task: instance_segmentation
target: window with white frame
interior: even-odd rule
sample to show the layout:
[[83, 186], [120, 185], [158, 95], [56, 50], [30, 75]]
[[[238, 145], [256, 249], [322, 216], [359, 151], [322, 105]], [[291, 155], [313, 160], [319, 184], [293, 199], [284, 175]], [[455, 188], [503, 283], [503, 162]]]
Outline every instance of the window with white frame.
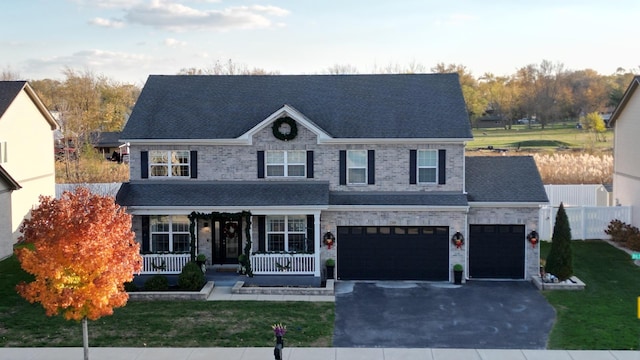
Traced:
[[281, 216], [267, 216], [267, 251], [305, 252], [307, 252], [306, 243], [306, 216], [302, 215], [285, 215]]
[[302, 177], [306, 175], [306, 151], [289, 150], [291, 151], [266, 151], [266, 173], [268, 177]]
[[155, 253], [173, 252], [176, 253], [186, 253], [190, 251], [190, 234], [189, 230], [190, 222], [187, 216], [151, 216], [150, 221], [151, 251]]
[[367, 150], [347, 150], [347, 184], [367, 184]]
[[421, 183], [436, 183], [437, 179], [438, 151], [436, 150], [417, 150], [417, 160], [418, 182]]
[[190, 177], [190, 152], [187, 150], [150, 150], [149, 155], [150, 177]]

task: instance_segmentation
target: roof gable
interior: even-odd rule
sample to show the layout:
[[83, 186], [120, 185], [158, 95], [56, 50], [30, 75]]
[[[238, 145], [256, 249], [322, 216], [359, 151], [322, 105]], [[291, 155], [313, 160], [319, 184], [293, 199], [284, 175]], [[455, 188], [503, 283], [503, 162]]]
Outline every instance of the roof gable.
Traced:
[[403, 74], [399, 75], [276, 75], [254, 76], [233, 75], [229, 76], [208, 75], [200, 76], [185, 75], [165, 76], [153, 75], [149, 77], [123, 132], [122, 139], [237, 139], [258, 126], [286, 105], [294, 109], [332, 138], [397, 138], [472, 139], [472, 134], [457, 74]]
[[470, 202], [497, 202], [514, 203], [518, 202], [539, 203], [548, 203], [548, 198], [534, 159], [530, 156], [467, 156], [465, 160], [465, 170], [466, 190]]
[[612, 114], [609, 121], [609, 126], [613, 127], [619, 116], [620, 116], [629, 100], [632, 97], [640, 83], [640, 76], [635, 76], [626, 90], [623, 96], [621, 101], [615, 109]]
[[52, 130], [59, 128], [57, 123], [48, 110], [41, 101], [35, 92], [26, 81], [0, 81], [0, 118], [3, 116], [9, 107], [20, 93], [23, 89], [49, 124]]

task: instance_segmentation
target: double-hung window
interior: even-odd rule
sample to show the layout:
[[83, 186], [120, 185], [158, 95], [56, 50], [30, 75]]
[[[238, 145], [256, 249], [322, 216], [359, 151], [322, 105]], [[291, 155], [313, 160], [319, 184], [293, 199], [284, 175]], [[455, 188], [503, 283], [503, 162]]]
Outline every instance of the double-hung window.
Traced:
[[190, 152], [187, 150], [153, 150], [149, 152], [150, 159], [149, 164], [151, 177], [190, 177]]
[[367, 150], [347, 150], [347, 184], [367, 184]]
[[437, 183], [438, 157], [438, 150], [417, 150], [417, 160], [418, 182], [421, 183]]
[[285, 215], [281, 216], [267, 216], [267, 251], [307, 252], [306, 245], [306, 216], [302, 215]]
[[189, 230], [190, 222], [187, 216], [150, 216], [151, 251], [155, 253], [171, 252], [180, 253], [185, 253], [190, 251], [190, 235]]
[[304, 177], [306, 174], [306, 151], [289, 150], [291, 151], [266, 151], [266, 171], [267, 177]]

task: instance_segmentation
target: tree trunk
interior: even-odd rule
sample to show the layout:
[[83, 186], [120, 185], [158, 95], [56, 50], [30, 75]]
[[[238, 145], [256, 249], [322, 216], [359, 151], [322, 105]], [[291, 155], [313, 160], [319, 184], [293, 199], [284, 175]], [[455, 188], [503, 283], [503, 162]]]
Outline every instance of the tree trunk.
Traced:
[[83, 337], [84, 356], [84, 360], [89, 360], [89, 354], [88, 333], [88, 327], [87, 318], [85, 317], [82, 319]]

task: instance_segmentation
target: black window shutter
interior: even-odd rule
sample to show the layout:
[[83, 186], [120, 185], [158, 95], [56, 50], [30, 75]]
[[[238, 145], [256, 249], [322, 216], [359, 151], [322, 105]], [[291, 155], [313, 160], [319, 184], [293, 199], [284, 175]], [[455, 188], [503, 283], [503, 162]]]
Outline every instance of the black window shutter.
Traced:
[[314, 152], [312, 151], [307, 151], [306, 154], [306, 162], [307, 172], [306, 177], [309, 178], [313, 178], [314, 176]]
[[347, 181], [346, 170], [347, 172], [346, 155], [347, 155], [346, 150], [340, 150], [339, 157], [339, 181], [340, 185], [346, 185]]
[[258, 171], [257, 177], [260, 178], [265, 178], [265, 152], [263, 151], [257, 151], [257, 173]]
[[368, 184], [375, 184], [375, 151], [373, 150], [368, 150], [368, 154], [367, 159], [368, 162], [367, 166], [368, 176], [367, 175], [368, 180]]
[[314, 222], [315, 217], [312, 215], [307, 215], [307, 241], [306, 243], [307, 247], [307, 251], [311, 253], [315, 253], [315, 248], [314, 250], [315, 243], [314, 239], [315, 233], [315, 226]]
[[149, 177], [148, 166], [148, 151], [141, 151], [141, 178], [146, 179]]
[[191, 170], [190, 168], [191, 173], [190, 177], [195, 179], [196, 177], [197, 179], [197, 170], [198, 172], [197, 163], [197, 151], [190, 151], [190, 164]]
[[441, 148], [438, 152], [438, 184], [445, 184], [446, 182], [446, 150]]
[[409, 159], [409, 180], [410, 184], [417, 184], [417, 150], [410, 150]]
[[142, 249], [141, 249], [143, 253], [146, 253], [150, 251], [150, 227], [149, 216], [145, 215], [141, 216], [142, 228]]
[[257, 216], [258, 224], [258, 249], [261, 253], [266, 251], [266, 216], [262, 215], [263, 216]]

